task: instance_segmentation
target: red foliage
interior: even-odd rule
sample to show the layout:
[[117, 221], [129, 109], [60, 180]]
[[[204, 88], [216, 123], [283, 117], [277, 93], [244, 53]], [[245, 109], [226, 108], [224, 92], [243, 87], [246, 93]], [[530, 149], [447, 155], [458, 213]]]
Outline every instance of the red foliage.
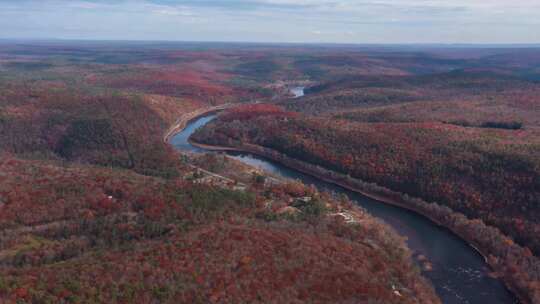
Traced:
[[284, 118], [292, 118], [297, 117], [298, 114], [294, 112], [287, 112], [281, 107], [271, 104], [250, 104], [236, 107], [228, 111], [219, 118], [225, 121], [242, 120], [247, 120], [252, 118], [268, 116]]
[[[403, 242], [390, 230], [365, 215], [360, 226], [352, 226], [323, 214], [314, 221], [304, 221], [300, 218], [293, 222], [283, 220], [268, 222], [260, 217], [261, 212], [274, 212], [263, 207], [263, 203], [270, 195], [275, 206], [288, 206], [296, 196], [310, 195], [338, 207], [329, 195], [320, 194], [298, 182], [275, 186], [273, 192], [247, 193], [194, 184], [181, 179], [168, 181], [153, 177], [146, 177], [127, 171], [78, 166], [60, 166], [56, 163], [21, 160], [4, 154], [0, 166], [0, 227], [3, 231], [0, 241], [0, 302], [35, 301], [44, 297], [54, 302], [74, 300], [106, 302], [116, 296], [118, 301], [127, 303], [256, 302], [324, 301], [333, 302], [373, 300], [388, 303], [437, 303], [438, 299], [414, 267]], [[403, 297], [397, 297], [387, 285], [390, 280], [407, 290]], [[364, 246], [366, 238], [377, 246]]]
[[133, 74], [125, 75], [120, 78], [116, 78], [106, 81], [108, 85], [119, 88], [125, 88], [141, 90], [149, 93], [178, 96], [196, 96], [205, 99], [212, 97], [221, 97], [233, 94], [232, 89], [218, 83], [219, 79], [214, 80], [210, 79], [208, 74], [204, 74], [195, 70], [178, 69], [180, 70], [163, 69], [161, 70], [150, 70], [140, 74]]
[[276, 121], [270, 117], [244, 119], [233, 125], [229, 119], [221, 119], [207, 127], [215, 131], [206, 133], [204, 128], [200, 135], [212, 134], [211, 143], [224, 145], [248, 143], [256, 144], [277, 150], [295, 158], [322, 166], [369, 182], [373, 182], [410, 195], [446, 205], [469, 216], [483, 219], [487, 223], [495, 225], [524, 245], [528, 246], [536, 253], [540, 253], [540, 240], [537, 236], [540, 226], [537, 222], [540, 211], [536, 203], [540, 196], [538, 184], [540, 164], [530, 144], [515, 144], [514, 131], [467, 128], [434, 122], [414, 123], [353, 123], [349, 121], [303, 118]]

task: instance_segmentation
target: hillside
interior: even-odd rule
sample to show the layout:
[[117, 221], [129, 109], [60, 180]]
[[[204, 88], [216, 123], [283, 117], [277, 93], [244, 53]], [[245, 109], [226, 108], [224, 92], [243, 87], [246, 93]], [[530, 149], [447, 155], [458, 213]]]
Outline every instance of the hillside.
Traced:
[[[174, 150], [162, 137], [180, 117], [213, 106], [287, 94], [285, 89], [273, 86], [281, 72], [259, 75], [261, 68], [243, 62], [260, 60], [256, 52], [177, 49], [167, 49], [90, 46], [35, 46], [8, 45], [0, 49], [0, 279], [0, 303], [195, 303], [277, 302], [282, 303], [325, 302], [440, 303], [431, 285], [421, 274], [402, 238], [387, 226], [344, 198], [339, 199], [296, 182], [268, 182], [264, 173], [226, 158], [184, 156]], [[199, 165], [220, 175], [201, 170]]]
[[[405, 202], [411, 197], [438, 204], [478, 222], [470, 224], [480, 226], [464, 233], [483, 246], [508, 268], [531, 281], [519, 284], [533, 299], [539, 277], [537, 257], [540, 251], [539, 231], [540, 169], [539, 101], [535, 93], [539, 88], [536, 83], [514, 77], [502, 76], [496, 73], [462, 72], [430, 76], [392, 77], [362, 77], [323, 84], [313, 87], [305, 97], [280, 101], [278, 105], [263, 105], [238, 107], [225, 113], [196, 133], [193, 138], [196, 142], [260, 152], [266, 148], [303, 162], [331, 170], [347, 178], [339, 178], [339, 182], [349, 184], [354, 180], [362, 180], [364, 191], [380, 191], [374, 184], [402, 193]], [[484, 224], [497, 228], [510, 239], [503, 241], [504, 237], [494, 237], [482, 228]], [[429, 209], [427, 202], [421, 211], [437, 217], [445, 213]], [[515, 242], [522, 247], [516, 249], [519, 254], [508, 254]], [[518, 282], [514, 275], [509, 274], [508, 282]], [[412, 209], [420, 208], [414, 203], [408, 203]], [[439, 221], [448, 222], [442, 216]]]
[[[411, 262], [410, 253], [401, 239], [386, 227], [346, 201], [339, 201], [299, 184], [274, 185], [267, 189], [256, 184], [243, 191], [198, 184], [182, 178], [169, 180], [139, 175], [130, 171], [22, 160], [5, 154], [0, 165], [2, 195], [0, 225], [2, 229], [0, 256], [0, 298], [4, 302], [101, 302], [137, 301], [147, 303], [157, 300], [167, 303], [200, 301], [204, 302], [273, 301], [285, 302], [314, 300], [328, 302], [359, 300], [374, 300], [389, 303], [434, 303], [438, 301], [432, 290]], [[353, 216], [354, 223], [347, 223], [337, 213], [347, 212]], [[312, 198], [311, 202], [295, 205], [299, 196]]]

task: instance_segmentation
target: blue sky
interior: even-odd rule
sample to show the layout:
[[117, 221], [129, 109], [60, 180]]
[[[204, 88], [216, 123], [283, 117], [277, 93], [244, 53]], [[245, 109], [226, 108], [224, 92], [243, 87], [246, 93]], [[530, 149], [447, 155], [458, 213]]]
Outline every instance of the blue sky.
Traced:
[[378, 43], [540, 43], [540, 0], [284, 0], [51, 0], [0, 0], [0, 38], [38, 39], [47, 38], [76, 39], [149, 40], [228, 41], [278, 42]]

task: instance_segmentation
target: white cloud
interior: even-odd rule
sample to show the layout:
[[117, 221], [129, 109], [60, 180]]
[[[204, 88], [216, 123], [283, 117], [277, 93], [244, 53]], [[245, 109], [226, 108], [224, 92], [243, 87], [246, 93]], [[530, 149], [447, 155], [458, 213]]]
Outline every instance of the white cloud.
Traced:
[[533, 30], [540, 25], [540, 0], [388, 0], [217, 0], [213, 2], [208, 0], [120, 0], [116, 1], [98, 0], [0, 0], [0, 37], [44, 37], [111, 39], [228, 40], [340, 42], [392, 42], [540, 42], [540, 31]]

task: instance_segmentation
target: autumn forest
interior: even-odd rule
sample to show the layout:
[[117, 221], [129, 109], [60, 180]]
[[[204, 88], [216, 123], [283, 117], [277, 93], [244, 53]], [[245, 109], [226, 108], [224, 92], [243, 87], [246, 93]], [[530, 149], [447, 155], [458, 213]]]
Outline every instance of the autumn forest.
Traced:
[[[456, 238], [483, 265], [486, 279], [517, 302], [540, 304], [540, 50], [535, 48], [411, 47], [200, 43], [36, 42], [32, 44], [0, 41], [0, 303], [455, 303], [440, 292], [444, 289], [429, 275], [438, 270], [400, 230], [373, 215], [345, 194], [332, 192], [255, 167], [228, 151], [256, 156], [392, 206], [410, 211]], [[186, 139], [192, 150], [183, 150], [173, 145], [175, 136], [209, 113], [216, 116]], [[304, 92], [298, 98], [291, 93], [294, 89]]]

